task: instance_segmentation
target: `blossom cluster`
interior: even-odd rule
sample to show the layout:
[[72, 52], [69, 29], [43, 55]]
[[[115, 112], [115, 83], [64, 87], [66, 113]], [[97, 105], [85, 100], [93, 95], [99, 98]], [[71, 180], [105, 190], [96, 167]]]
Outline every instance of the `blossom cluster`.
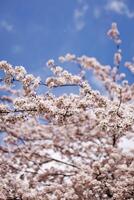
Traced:
[[49, 77], [46, 79], [46, 83], [48, 87], [52, 87], [68, 84], [74, 84], [79, 85], [81, 82], [81, 77], [77, 76], [78, 75], [73, 75], [66, 70], [65, 71], [62, 67], [58, 66], [55, 65], [54, 60], [49, 60], [47, 63], [47, 65], [51, 70], [56, 77]]

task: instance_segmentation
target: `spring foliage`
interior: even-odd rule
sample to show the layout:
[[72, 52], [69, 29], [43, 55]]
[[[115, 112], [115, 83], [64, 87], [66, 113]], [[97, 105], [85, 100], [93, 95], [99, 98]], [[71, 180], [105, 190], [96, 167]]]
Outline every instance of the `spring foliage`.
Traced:
[[[77, 57], [76, 55], [68, 54], [59, 58], [62, 63], [67, 62], [76, 63], [80, 68], [80, 74], [74, 75], [60, 66], [57, 66], [53, 60], [48, 60], [47, 65], [54, 75], [48, 78], [44, 81], [27, 72], [23, 66], [13, 66], [5, 61], [0, 61], [0, 70], [4, 72], [4, 76], [0, 78], [0, 134], [4, 135], [0, 147], [0, 200], [10, 199], [23, 200], [124, 200], [134, 200], [134, 148], [126, 152], [120, 144], [124, 138], [132, 141], [134, 137], [134, 84], [129, 84], [124, 73], [121, 73], [120, 64], [122, 57], [120, 46], [121, 44], [120, 34], [116, 23], [113, 23], [107, 34], [115, 43], [117, 50], [114, 55], [114, 67], [107, 65], [102, 65], [96, 58], [85, 56]], [[104, 96], [97, 91], [92, 89], [86, 78], [85, 70], [92, 70], [93, 74], [104, 86], [107, 95]], [[52, 88], [59, 87], [68, 87], [72, 87], [76, 86], [80, 89], [78, 94], [62, 94], [57, 97], [52, 92]], [[134, 74], [134, 62], [126, 62], [125, 66]], [[41, 85], [48, 88], [48, 92], [39, 94], [38, 90]]]

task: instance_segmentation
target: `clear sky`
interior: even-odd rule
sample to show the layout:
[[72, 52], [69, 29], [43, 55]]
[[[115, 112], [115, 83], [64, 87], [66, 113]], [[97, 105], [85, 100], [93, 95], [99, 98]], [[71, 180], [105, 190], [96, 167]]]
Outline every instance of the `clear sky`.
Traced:
[[[124, 72], [123, 62], [129, 60], [131, 60], [134, 55], [134, 0], [0, 0], [0, 60], [6, 60], [14, 65], [23, 65], [31, 73], [39, 75], [43, 78], [49, 75], [49, 71], [46, 69], [45, 64], [48, 59], [52, 58], [56, 60], [59, 56], [64, 55], [69, 52], [79, 56], [84, 54], [90, 56], [96, 57], [102, 64], [113, 64], [113, 55], [115, 48], [111, 40], [107, 39], [106, 33], [112, 22], [117, 22], [123, 42], [121, 47], [123, 51], [123, 60], [121, 67]], [[133, 77], [128, 73], [129, 80], [132, 81]]]

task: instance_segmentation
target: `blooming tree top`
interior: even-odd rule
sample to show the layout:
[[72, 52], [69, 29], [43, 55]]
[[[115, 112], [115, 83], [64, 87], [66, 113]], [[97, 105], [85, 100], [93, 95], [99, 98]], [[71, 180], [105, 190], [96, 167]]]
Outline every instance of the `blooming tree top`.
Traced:
[[[96, 58], [85, 56], [78, 57], [73, 54], [67, 54], [58, 58], [62, 63], [66, 62], [75, 63], [80, 67], [80, 74], [74, 75], [60, 66], [57, 66], [54, 60], [48, 60], [47, 65], [54, 75], [45, 80], [28, 73], [23, 66], [13, 66], [5, 61], [0, 61], [0, 70], [4, 71], [4, 76], [0, 78], [0, 134], [3, 135], [3, 140], [0, 146], [0, 193], [1, 199], [20, 199], [29, 200], [38, 199], [42, 200], [46, 199], [55, 200], [66, 199], [71, 200], [93, 200], [108, 200], [106, 199], [117, 200], [125, 199], [134, 200], [134, 148], [126, 153], [120, 144], [124, 138], [132, 141], [134, 138], [134, 84], [129, 84], [124, 73], [121, 73], [120, 64], [121, 66], [122, 53], [120, 47], [121, 43], [120, 34], [116, 23], [113, 23], [107, 34], [115, 43], [117, 50], [114, 55], [114, 67], [107, 65], [102, 65]], [[86, 79], [85, 70], [92, 70], [94, 76], [102, 82], [107, 93], [106, 97], [98, 91], [93, 90]], [[76, 86], [80, 89], [78, 94], [62, 94], [57, 97], [52, 92], [54, 88]], [[125, 66], [134, 74], [134, 62], [126, 62]], [[47, 92], [41, 94], [37, 91], [41, 85], [48, 88]]]

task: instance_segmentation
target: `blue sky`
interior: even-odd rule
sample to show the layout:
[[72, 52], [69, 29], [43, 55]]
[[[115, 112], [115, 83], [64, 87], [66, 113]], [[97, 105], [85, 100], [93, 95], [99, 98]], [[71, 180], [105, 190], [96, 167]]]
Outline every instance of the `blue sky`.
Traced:
[[[112, 22], [117, 22], [123, 42], [121, 47], [123, 51], [123, 61], [121, 67], [122, 71], [127, 72], [130, 81], [133, 81], [133, 77], [124, 69], [123, 64], [124, 61], [129, 60], [134, 56], [134, 42], [133, 38], [134, 34], [134, 0], [26, 0], [0, 0], [0, 60], [6, 60], [14, 65], [23, 65], [31, 73], [39, 75], [45, 79], [49, 74], [49, 70], [44, 66], [48, 59], [52, 58], [56, 60], [56, 63], [58, 57], [69, 52], [79, 56], [84, 54], [90, 56], [96, 57], [101, 63], [113, 65], [113, 55], [115, 48], [111, 40], [107, 39], [106, 33]], [[70, 66], [70, 72], [75, 67], [70, 65]]]

